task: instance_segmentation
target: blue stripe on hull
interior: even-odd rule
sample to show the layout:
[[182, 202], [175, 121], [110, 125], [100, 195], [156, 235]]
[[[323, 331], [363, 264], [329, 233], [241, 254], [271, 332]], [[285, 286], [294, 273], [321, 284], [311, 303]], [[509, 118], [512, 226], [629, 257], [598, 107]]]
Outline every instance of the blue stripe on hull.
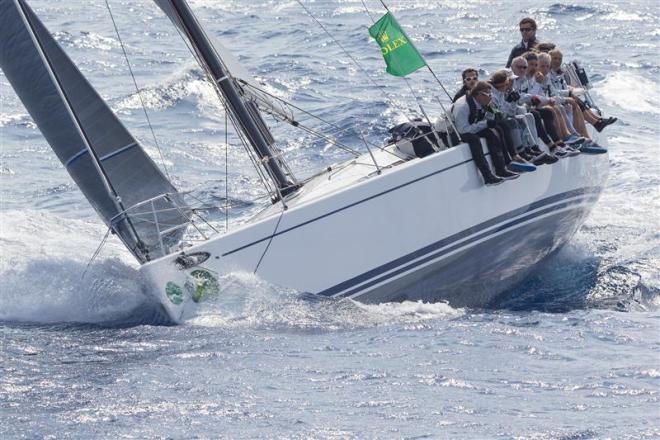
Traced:
[[363, 294], [357, 294], [353, 298], [361, 302], [374, 303], [410, 300], [436, 301], [445, 300], [457, 307], [486, 306], [501, 294], [526, 278], [535, 267], [546, 257], [570, 239], [589, 212], [591, 204], [579, 206], [544, 217], [530, 223], [511, 228], [502, 234], [486, 240], [465, 249]]
[[[571, 204], [584, 202], [584, 196], [576, 200], [572, 200], [537, 211], [525, 216], [519, 217], [526, 213], [560, 201], [587, 195], [591, 198], [597, 198], [600, 188], [584, 188], [555, 195], [501, 215], [436, 242], [336, 285], [319, 293], [325, 296], [350, 296], [369, 287], [379, 283], [408, 270], [415, 266], [436, 258], [440, 255], [448, 253], [466, 244], [479, 240], [534, 217], [546, 214], [551, 211], [561, 209]], [[468, 240], [453, 247], [447, 247], [470, 236]], [[510, 223], [504, 223], [513, 218], [517, 218]], [[489, 228], [488, 232], [478, 233]], [[489, 229], [496, 225], [500, 225], [493, 229]], [[419, 261], [423, 256], [424, 260]], [[419, 260], [410, 264], [414, 260]]]

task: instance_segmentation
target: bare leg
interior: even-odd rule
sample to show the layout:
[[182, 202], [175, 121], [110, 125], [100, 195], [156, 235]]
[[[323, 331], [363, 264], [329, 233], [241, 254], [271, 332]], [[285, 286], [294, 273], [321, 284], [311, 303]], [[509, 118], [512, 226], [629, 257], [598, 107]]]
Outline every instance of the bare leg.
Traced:
[[566, 137], [570, 136], [570, 134], [566, 126], [566, 124], [560, 110], [555, 106], [557, 105], [550, 106], [551, 110], [552, 109], [555, 114], [555, 120], [557, 123], [558, 127], [558, 131], [560, 134], [562, 139], [566, 138]]
[[584, 117], [585, 121], [592, 125], [593, 125], [597, 122], [599, 118], [589, 109], [585, 109], [582, 113]]
[[565, 101], [570, 104], [572, 108], [573, 120], [573, 125], [577, 132], [582, 136], [588, 139], [589, 137], [585, 124], [585, 120], [579, 107], [577, 103], [571, 98], [566, 98]]

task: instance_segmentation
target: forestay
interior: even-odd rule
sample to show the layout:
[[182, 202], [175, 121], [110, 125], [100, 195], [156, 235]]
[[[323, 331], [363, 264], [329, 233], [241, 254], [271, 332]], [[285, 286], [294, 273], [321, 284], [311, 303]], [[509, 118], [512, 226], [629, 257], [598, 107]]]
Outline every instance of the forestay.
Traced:
[[[0, 67], [50, 145], [71, 176], [106, 224], [113, 229], [136, 257], [142, 262], [160, 257], [181, 238], [184, 229], [176, 227], [188, 223], [188, 211], [176, 190], [72, 62], [24, 0], [0, 0]], [[130, 210], [130, 217], [122, 212], [127, 208], [155, 198], [153, 202], [144, 203]]]

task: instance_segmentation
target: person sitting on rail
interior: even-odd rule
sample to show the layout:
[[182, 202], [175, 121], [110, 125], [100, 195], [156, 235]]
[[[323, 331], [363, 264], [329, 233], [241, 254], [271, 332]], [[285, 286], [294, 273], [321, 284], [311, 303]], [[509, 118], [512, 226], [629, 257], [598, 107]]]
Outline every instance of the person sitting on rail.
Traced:
[[556, 89], [553, 84], [550, 77], [550, 55], [546, 53], [539, 53], [538, 58], [536, 80], [540, 85], [546, 97], [554, 98], [563, 117], [567, 128], [570, 134], [569, 138], [564, 141], [580, 137], [588, 138], [585, 124], [582, 114], [576, 102], [569, 96], [565, 96]]
[[544, 80], [544, 76], [538, 71], [538, 56], [534, 53], [528, 52], [522, 56], [527, 60], [528, 67], [526, 72], [526, 76], [528, 85], [528, 93], [532, 95], [532, 104], [538, 108], [548, 110], [553, 112], [556, 132], [559, 136], [559, 142], [556, 142], [554, 151], [558, 156], [562, 157], [567, 155], [572, 157], [580, 152], [571, 148], [571, 144], [575, 143], [579, 144], [585, 140], [582, 138], [571, 138], [571, 134], [567, 126], [566, 121], [554, 97], [547, 97], [540, 83]]
[[[451, 107], [451, 114], [454, 124], [460, 135], [462, 141], [468, 143], [475, 163], [481, 174], [486, 185], [496, 185], [505, 180], [515, 179], [520, 175], [512, 172], [506, 168], [507, 164], [504, 153], [504, 147], [496, 128], [496, 123], [494, 119], [487, 119], [486, 107], [490, 104], [492, 98], [490, 85], [483, 81], [478, 81], [468, 93], [457, 100]], [[494, 175], [483, 153], [480, 138], [485, 138], [495, 170]]]
[[537, 24], [531, 17], [524, 17], [519, 23], [519, 27], [522, 37], [522, 41], [512, 49], [505, 67], [510, 69], [513, 59], [531, 50], [533, 46], [537, 43], [536, 36]]
[[[517, 120], [513, 117], [511, 117], [501, 108], [504, 103], [503, 95], [494, 84], [491, 77], [487, 82], [491, 85], [492, 100], [486, 109], [487, 112], [491, 113], [496, 122], [496, 126], [510, 159], [509, 169], [518, 173], [534, 171], [536, 167], [528, 162], [523, 156], [525, 148], [523, 141], [523, 134]], [[503, 79], [498, 74], [495, 80], [501, 80], [497, 85], [501, 88], [506, 87], [508, 80], [506, 71], [502, 71]]]
[[548, 52], [551, 58], [550, 67], [550, 77], [554, 86], [563, 96], [567, 96], [573, 98], [578, 106], [579, 106], [585, 121], [593, 126], [599, 132], [609, 125], [619, 120], [615, 117], [603, 118], [597, 115], [590, 109], [586, 105], [578, 96], [583, 89], [570, 86], [565, 73], [562, 69], [563, 54], [560, 50], [556, 48]]
[[583, 137], [589, 141], [589, 136], [587, 131], [583, 114], [575, 99], [569, 96], [569, 91], [561, 90], [557, 89], [552, 81], [550, 72], [551, 56], [545, 52], [538, 55], [538, 70], [543, 76], [543, 81], [539, 83], [547, 96], [552, 97], [556, 99], [560, 109], [565, 117], [567, 128], [571, 133], [573, 138]]
[[550, 109], [543, 106], [545, 98], [541, 95], [533, 95], [530, 91], [530, 83], [527, 78], [526, 72], [528, 68], [528, 63], [525, 57], [522, 56], [514, 58], [512, 63], [513, 79], [512, 87], [519, 95], [519, 99], [518, 104], [525, 105], [530, 113], [534, 116], [537, 132], [540, 137], [548, 147], [551, 154], [563, 157], [567, 154], [562, 147], [562, 143], [556, 128], [554, 112]]
[[510, 126], [509, 135], [514, 136], [513, 143], [518, 146], [518, 155], [523, 159], [536, 165], [547, 164], [556, 162], [557, 158], [549, 154], [542, 151], [539, 146], [542, 142], [538, 135], [535, 119], [533, 114], [527, 111], [526, 107], [517, 103], [521, 96], [512, 88], [513, 81], [508, 70], [502, 69], [497, 71], [490, 77], [489, 82], [493, 88], [493, 102], [504, 115], [506, 121], [509, 121]]
[[478, 80], [478, 70], [471, 68], [467, 68], [462, 73], [462, 78], [463, 84], [461, 88], [455, 95], [452, 100], [452, 103], [456, 102], [460, 97], [465, 95], [474, 85]]

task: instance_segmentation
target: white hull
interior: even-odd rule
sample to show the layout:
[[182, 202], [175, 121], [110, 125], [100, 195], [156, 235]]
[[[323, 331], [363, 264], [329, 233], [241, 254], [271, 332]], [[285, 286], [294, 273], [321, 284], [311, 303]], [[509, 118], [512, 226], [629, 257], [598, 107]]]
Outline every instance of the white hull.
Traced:
[[[331, 178], [322, 175], [306, 185], [300, 194], [288, 203], [288, 210], [282, 211], [281, 205], [275, 205], [253, 222], [185, 250], [186, 254], [206, 251], [211, 257], [196, 267], [180, 270], [175, 263], [179, 252], [145, 264], [141, 269], [152, 284], [151, 290], [172, 320], [178, 322], [194, 311], [198, 284], [200, 270], [214, 278], [235, 271], [253, 272], [272, 283], [301, 291], [332, 297], [346, 297], [365, 302], [382, 302], [406, 300], [447, 301], [454, 306], [484, 306], [527, 275], [543, 259], [570, 239], [583, 222], [596, 201], [607, 178], [608, 155], [582, 155], [539, 167], [536, 171], [494, 187], [485, 187], [471, 159], [468, 147], [464, 145], [419, 159], [415, 159], [386, 169], [378, 176], [368, 166], [359, 164], [346, 167]], [[392, 156], [380, 152], [377, 159], [393, 162]]]

